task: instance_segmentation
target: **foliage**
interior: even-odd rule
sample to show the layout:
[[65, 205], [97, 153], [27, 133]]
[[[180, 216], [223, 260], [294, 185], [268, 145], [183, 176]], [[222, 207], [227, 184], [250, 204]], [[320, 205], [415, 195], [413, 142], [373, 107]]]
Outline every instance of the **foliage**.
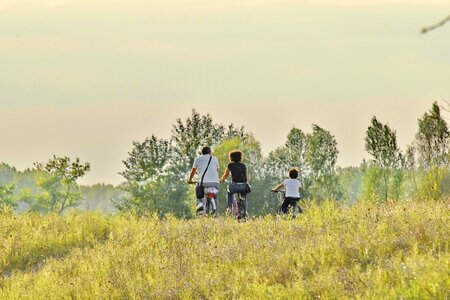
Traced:
[[365, 144], [366, 151], [372, 156], [371, 165], [365, 178], [364, 199], [375, 199], [385, 201], [391, 196], [392, 199], [399, 199], [403, 177], [402, 168], [404, 160], [397, 144], [396, 132], [387, 125], [381, 124], [374, 115], [371, 121], [371, 124], [366, 131]]
[[[122, 199], [117, 203], [117, 207], [121, 210], [131, 210], [142, 213], [147, 212], [158, 211], [163, 212], [158, 207], [164, 199], [169, 199], [171, 194], [161, 195], [163, 187], [161, 185], [168, 182], [167, 178], [173, 178], [171, 171], [173, 168], [173, 160], [175, 152], [170, 142], [163, 139], [159, 139], [153, 135], [151, 138], [147, 138], [144, 142], [134, 142], [132, 151], [129, 153], [129, 157], [123, 162], [125, 166], [125, 170], [120, 173], [126, 180], [121, 186], [122, 189], [128, 192], [130, 196]], [[180, 179], [175, 179], [176, 183]]]
[[371, 124], [368, 128], [366, 132], [365, 143], [365, 149], [372, 157], [374, 164], [378, 166], [383, 169], [386, 169], [396, 167], [398, 165], [400, 157], [400, 152], [397, 143], [396, 132], [389, 127], [388, 125], [384, 125], [377, 120], [375, 116], [371, 119]]
[[[289, 168], [296, 167], [300, 169], [300, 175], [303, 182], [303, 197], [321, 200], [328, 198], [340, 198], [341, 195], [338, 178], [336, 176], [336, 164], [338, 152], [336, 140], [330, 132], [316, 125], [313, 125], [313, 132], [307, 135], [297, 128], [292, 128], [287, 136], [287, 140], [284, 146], [280, 147], [269, 153], [268, 157], [264, 159], [261, 172], [264, 176], [266, 184], [272, 187], [285, 179]], [[272, 202], [271, 196], [266, 194], [264, 198]]]
[[113, 202], [128, 196], [128, 194], [122, 190], [117, 188], [110, 184], [102, 184], [96, 184], [89, 186], [80, 186], [80, 191], [83, 197], [78, 204], [79, 210], [94, 211], [109, 213], [113, 213], [118, 212]]
[[15, 174], [17, 173], [17, 170], [13, 167], [12, 167], [5, 163], [0, 163], [0, 184], [9, 184], [12, 182], [13, 182]]
[[287, 140], [285, 146], [287, 153], [288, 165], [295, 167], [302, 168], [305, 163], [305, 152], [307, 148], [307, 136], [300, 129], [293, 127], [290, 131], [287, 136]]
[[70, 214], [64, 217], [53, 214], [44, 215], [28, 214], [21, 215], [7, 214], [0, 215], [0, 232], [3, 247], [0, 253], [0, 299], [65, 299], [69, 298], [86, 299], [96, 298], [115, 299], [335, 299], [394, 299], [398, 298], [419, 299], [448, 299], [450, 295], [450, 259], [448, 238], [450, 234], [448, 205], [445, 201], [426, 202], [420, 201], [373, 203], [358, 203], [348, 208], [334, 201], [325, 201], [320, 204], [310, 203], [305, 207], [305, 213], [295, 220], [260, 218], [241, 224], [227, 219], [212, 219], [180, 220], [170, 217], [163, 220], [156, 217], [140, 218], [130, 215], [107, 216], [90, 213]]
[[171, 160], [173, 156], [173, 148], [167, 140], [159, 139], [152, 134], [151, 138], [147, 138], [143, 143], [133, 142], [133, 147], [132, 151], [128, 153], [129, 157], [123, 162], [125, 166], [125, 170], [119, 173], [129, 182], [135, 182], [139, 184], [154, 180], [160, 176], [165, 175], [168, 171]]
[[[307, 134], [295, 126], [290, 130], [283, 145], [263, 156], [259, 142], [252, 134], [244, 131], [243, 127], [236, 127], [232, 124], [226, 126], [216, 123], [209, 114], [201, 115], [195, 109], [187, 119], [177, 119], [172, 129], [172, 136], [167, 139], [161, 139], [153, 135], [142, 142], [133, 142], [133, 146], [124, 162], [124, 170], [120, 173], [126, 180], [117, 187], [103, 185], [85, 186], [80, 189], [73, 178], [58, 171], [58, 167], [64, 169], [64, 158], [54, 158], [53, 166], [38, 163], [36, 169], [20, 171], [0, 162], [1, 202], [13, 204], [17, 212], [32, 210], [43, 212], [52, 211], [64, 211], [67, 207], [108, 212], [131, 211], [141, 215], [151, 215], [155, 213], [159, 216], [170, 214], [184, 218], [191, 217], [195, 202], [192, 188], [185, 183], [185, 179], [201, 146], [212, 145], [214, 154], [219, 157], [222, 174], [228, 162], [227, 152], [234, 149], [243, 150], [253, 191], [249, 196], [249, 210], [252, 216], [257, 216], [274, 213], [277, 203], [276, 198], [269, 190], [284, 180], [290, 167], [299, 167], [303, 185], [302, 198], [314, 200], [334, 199], [354, 203], [360, 199], [380, 201], [414, 199], [438, 199], [450, 196], [450, 173], [448, 163], [450, 145], [449, 141], [450, 133], [438, 105], [434, 103], [431, 110], [419, 119], [419, 128], [415, 142], [408, 147], [403, 156], [397, 144], [396, 132], [373, 117], [366, 133], [365, 142], [366, 150], [371, 156], [370, 161], [356, 168], [336, 168], [338, 151], [335, 137], [328, 131], [314, 124], [311, 133]], [[226, 186], [220, 189], [219, 212], [224, 212]], [[78, 175], [84, 175], [86, 169]]]
[[15, 184], [11, 184], [7, 185], [0, 184], [0, 206], [8, 205], [9, 206], [14, 207], [17, 205], [16, 200], [14, 197]]
[[439, 105], [435, 102], [432, 106], [431, 110], [423, 115], [423, 117], [418, 120], [419, 131], [416, 135], [416, 141], [420, 164], [423, 168], [427, 169], [433, 166], [437, 166], [441, 167], [447, 165], [449, 157], [450, 135], [447, 124], [441, 115]]
[[419, 164], [421, 168], [422, 179], [418, 185], [418, 195], [422, 198], [435, 200], [444, 196], [444, 189], [447, 184], [444, 180], [448, 171], [450, 143], [450, 134], [447, 123], [441, 115], [440, 108], [436, 102], [432, 106], [431, 110], [423, 115], [418, 121], [418, 130], [415, 141]]
[[307, 135], [307, 142], [305, 156], [305, 161], [310, 174], [310, 178], [311, 184], [309, 188], [310, 197], [314, 199], [320, 200], [337, 198], [338, 200], [341, 197], [339, 184], [336, 174], [336, 165], [338, 152], [336, 139], [330, 132], [322, 128], [317, 125], [313, 124], [313, 132]]
[[300, 129], [293, 127], [288, 134], [284, 146], [276, 148], [275, 150], [270, 152], [265, 162], [264, 171], [266, 171], [265, 175], [273, 177], [275, 181], [280, 181], [287, 176], [288, 169], [292, 167], [296, 167], [302, 170], [306, 168], [305, 161], [305, 153], [307, 145], [306, 136]]
[[419, 198], [423, 199], [432, 200], [437, 200], [442, 198], [450, 194], [449, 187], [450, 177], [449, 179], [450, 171], [448, 168], [444, 168], [435, 166], [431, 166], [428, 170], [420, 170], [419, 174], [420, 178], [418, 188], [418, 194]]
[[181, 168], [183, 175], [189, 170], [199, 152], [201, 147], [206, 146], [214, 146], [224, 139], [236, 136], [241, 137], [245, 136], [243, 127], [237, 129], [232, 123], [226, 128], [224, 125], [215, 123], [209, 114], [201, 115], [193, 108], [190, 118], [189, 116], [184, 122], [179, 118], [173, 126], [172, 131], [172, 144], [178, 161], [177, 165]]
[[118, 208], [123, 211], [130, 210], [140, 213], [156, 212], [160, 215], [171, 213], [181, 217], [187, 217], [191, 216], [190, 210], [187, 206], [187, 199], [189, 199], [187, 187], [182, 183], [177, 175], [177, 167], [175, 164], [176, 151], [169, 141], [152, 136], [151, 138], [147, 138], [143, 143], [134, 142], [132, 151], [129, 153], [129, 157], [124, 161], [125, 167], [125, 171], [120, 173], [126, 180], [120, 187], [129, 193], [129, 197], [121, 197], [116, 203]]
[[337, 175], [339, 182], [339, 186], [341, 187], [342, 197], [343, 200], [350, 204], [352, 204], [361, 199], [362, 188], [363, 178], [363, 172], [361, 168], [355, 167], [349, 167], [345, 168], [337, 168]]
[[56, 211], [61, 213], [67, 208], [76, 206], [77, 203], [81, 196], [78, 190], [77, 180], [90, 170], [90, 163], [84, 163], [83, 165], [78, 157], [72, 163], [69, 157], [58, 157], [54, 156], [46, 163], [37, 163], [35, 164], [39, 174], [37, 185], [43, 189], [44, 193], [37, 195], [33, 197], [30, 204], [33, 210], [38, 211]]
[[13, 208], [17, 207], [17, 200], [15, 196], [16, 185], [14, 181], [14, 177], [17, 170], [9, 165], [4, 163], [0, 163], [0, 207], [4, 207], [9, 206], [7, 207]]

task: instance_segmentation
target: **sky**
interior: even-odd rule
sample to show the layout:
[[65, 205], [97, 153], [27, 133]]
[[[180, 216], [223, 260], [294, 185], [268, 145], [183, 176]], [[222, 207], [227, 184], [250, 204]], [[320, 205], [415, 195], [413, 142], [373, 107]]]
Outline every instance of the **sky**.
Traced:
[[0, 0], [0, 160], [20, 169], [31, 168], [34, 162], [45, 162], [54, 155], [76, 157], [91, 163], [91, 171], [79, 181], [83, 184], [105, 183], [118, 184], [123, 180], [119, 173], [134, 141], [142, 141], [153, 134], [162, 138], [170, 138], [172, 126], [177, 118], [187, 119], [193, 107], [203, 114], [209, 113], [218, 123], [242, 125], [260, 141], [265, 154], [283, 144], [290, 129], [294, 126], [310, 133], [313, 122], [329, 131], [337, 138], [339, 153], [338, 162], [339, 166], [355, 166], [368, 156], [364, 150], [364, 135], [373, 115], [396, 130], [400, 146], [404, 148], [413, 141], [417, 128], [417, 120], [436, 100], [441, 104], [450, 99], [450, 24], [425, 35], [418, 34], [421, 28], [438, 22], [450, 13], [450, 3], [446, 0], [226, 0]]

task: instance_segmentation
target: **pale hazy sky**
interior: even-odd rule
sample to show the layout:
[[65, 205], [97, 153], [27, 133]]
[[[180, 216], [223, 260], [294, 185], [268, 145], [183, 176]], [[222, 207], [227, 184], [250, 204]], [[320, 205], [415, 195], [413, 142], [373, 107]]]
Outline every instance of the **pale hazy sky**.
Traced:
[[122, 180], [118, 174], [134, 140], [140, 141], [153, 134], [166, 138], [170, 136], [171, 126], [177, 117], [186, 118], [194, 107], [203, 114], [210, 113], [217, 122], [242, 124], [260, 140], [265, 153], [283, 144], [287, 133], [293, 125], [309, 133], [312, 122], [328, 129], [336, 136], [340, 152], [338, 162], [341, 166], [358, 165], [364, 157], [364, 135], [373, 114], [396, 130], [401, 147], [411, 142], [417, 129], [417, 118], [431, 107], [432, 102], [450, 98], [450, 24], [426, 35], [419, 35], [420, 28], [437, 22], [450, 13], [450, 3], [446, 0], [285, 0], [90, 0], [0, 0], [0, 160], [21, 169], [33, 166], [33, 162], [49, 160], [53, 154], [77, 157], [92, 163], [92, 169], [80, 183], [103, 182], [117, 184]]

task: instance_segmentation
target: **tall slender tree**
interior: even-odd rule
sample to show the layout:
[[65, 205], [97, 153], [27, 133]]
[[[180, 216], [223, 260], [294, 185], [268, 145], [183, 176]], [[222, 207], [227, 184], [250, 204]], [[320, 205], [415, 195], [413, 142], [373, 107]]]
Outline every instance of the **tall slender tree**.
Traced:
[[[394, 170], [401, 166], [402, 160], [402, 156], [397, 143], [396, 132], [387, 125], [379, 122], [375, 116], [371, 119], [371, 124], [366, 131], [365, 144], [365, 149], [372, 157], [371, 163], [381, 172], [382, 180], [382, 199], [387, 200], [389, 196], [389, 181]], [[372, 185], [374, 180], [376, 180], [375, 171], [371, 170], [373, 176]]]
[[338, 181], [336, 175], [336, 165], [338, 153], [337, 142], [334, 136], [328, 131], [322, 128], [317, 125], [313, 124], [313, 132], [307, 135], [307, 144], [305, 154], [305, 161], [310, 173], [310, 179], [311, 183], [310, 192], [312, 197], [319, 200], [328, 199], [335, 199], [340, 198], [341, 195]]
[[450, 134], [447, 123], [441, 115], [441, 110], [438, 104], [434, 102], [430, 111], [426, 112], [418, 121], [419, 127], [415, 142], [418, 154], [418, 162], [424, 174], [419, 189], [419, 194], [426, 199], [436, 199], [441, 198], [446, 187], [444, 181], [445, 176], [448, 172], [450, 141]]
[[441, 111], [439, 105], [435, 102], [432, 106], [431, 110], [423, 115], [418, 121], [419, 129], [416, 135], [416, 141], [419, 158], [419, 162], [423, 168], [427, 169], [434, 165], [435, 166], [444, 166], [448, 164], [449, 160], [450, 133], [446, 122], [441, 115]]

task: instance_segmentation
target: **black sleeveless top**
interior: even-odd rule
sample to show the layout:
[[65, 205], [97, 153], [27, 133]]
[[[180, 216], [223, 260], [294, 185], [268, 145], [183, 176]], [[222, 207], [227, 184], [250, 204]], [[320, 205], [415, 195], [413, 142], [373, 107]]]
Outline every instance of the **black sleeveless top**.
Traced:
[[227, 168], [229, 169], [232, 175], [232, 182], [237, 183], [243, 183], [247, 182], [247, 174], [246, 165], [240, 162], [233, 162], [229, 163]]

